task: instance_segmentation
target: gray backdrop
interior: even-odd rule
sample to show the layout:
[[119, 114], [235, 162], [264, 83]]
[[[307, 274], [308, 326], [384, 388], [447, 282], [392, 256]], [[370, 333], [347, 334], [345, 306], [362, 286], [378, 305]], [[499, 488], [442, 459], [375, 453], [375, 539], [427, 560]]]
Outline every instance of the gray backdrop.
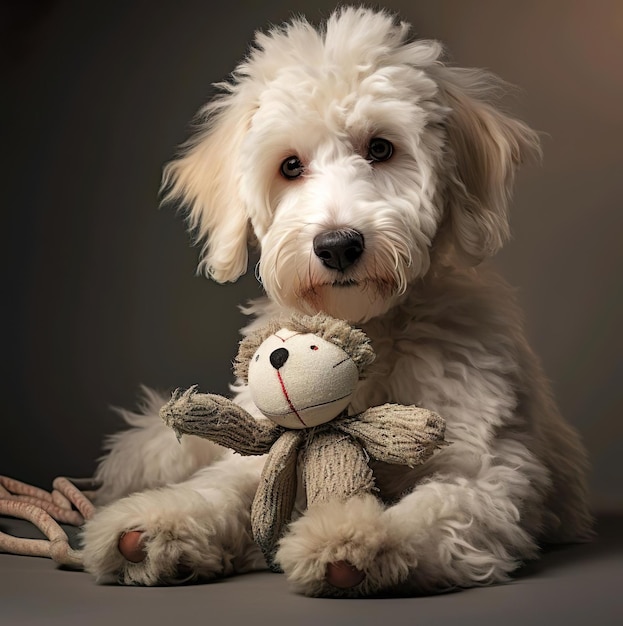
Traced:
[[[182, 0], [166, 2], [48, 2], [5, 3], [2, 38], [5, 71], [2, 212], [4, 234], [2, 424], [0, 439], [0, 471], [47, 487], [53, 475], [90, 475], [105, 435], [122, 427], [110, 405], [134, 406], [141, 383], [164, 389], [198, 383], [217, 392], [226, 392], [242, 318], [236, 305], [261, 292], [251, 274], [234, 285], [218, 286], [194, 275], [197, 250], [191, 248], [181, 218], [168, 209], [158, 210], [157, 193], [161, 168], [187, 134], [192, 115], [212, 92], [210, 83], [224, 78], [242, 56], [255, 29], [302, 11], [314, 22], [329, 12], [335, 2], [306, 0], [231, 1], [219, 3]], [[487, 67], [523, 89], [512, 105], [515, 112], [544, 134], [544, 166], [526, 169], [519, 178], [513, 213], [514, 240], [495, 261], [505, 276], [519, 287], [530, 336], [546, 367], [565, 415], [582, 432], [593, 460], [592, 488], [597, 506], [620, 506], [623, 447], [622, 287], [623, 107], [623, 2], [580, 0], [392, 1], [382, 5], [401, 12], [422, 36], [444, 40], [457, 64]]]

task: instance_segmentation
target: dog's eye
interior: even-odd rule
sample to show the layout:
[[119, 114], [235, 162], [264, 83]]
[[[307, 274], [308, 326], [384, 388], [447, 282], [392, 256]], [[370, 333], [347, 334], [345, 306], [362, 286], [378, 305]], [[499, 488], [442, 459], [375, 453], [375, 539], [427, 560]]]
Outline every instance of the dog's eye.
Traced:
[[319, 349], [318, 346], [314, 345], [311, 345], [310, 348], [311, 350], [316, 351]]
[[300, 160], [297, 156], [290, 156], [282, 162], [280, 170], [283, 176], [288, 179], [294, 179], [298, 177], [302, 174], [304, 169], [302, 164]]
[[378, 162], [387, 161], [393, 155], [393, 144], [388, 140], [381, 138], [372, 138], [369, 144], [368, 151], [368, 157], [371, 161]]

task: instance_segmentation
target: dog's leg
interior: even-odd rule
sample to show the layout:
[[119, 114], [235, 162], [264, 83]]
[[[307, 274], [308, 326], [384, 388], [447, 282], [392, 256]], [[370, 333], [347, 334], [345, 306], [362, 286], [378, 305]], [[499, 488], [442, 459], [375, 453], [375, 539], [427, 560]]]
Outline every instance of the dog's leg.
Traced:
[[107, 504], [132, 493], [186, 480], [199, 469], [209, 465], [223, 456], [225, 450], [207, 440], [189, 436], [182, 437], [180, 446], [173, 431], [164, 424], [159, 416], [159, 409], [171, 398], [148, 389], [143, 388], [144, 400], [141, 413], [136, 413], [125, 410], [118, 411], [131, 427], [108, 438], [107, 445], [108, 453], [99, 464], [94, 478], [101, 486], [95, 495], [97, 505]]
[[[525, 465], [534, 466], [536, 461], [528, 450], [516, 441], [498, 442], [497, 448], [505, 462], [499, 465], [491, 458], [483, 460], [479, 471], [470, 477], [453, 473], [437, 473], [392, 507], [386, 508], [373, 496], [326, 504], [310, 508], [305, 516], [293, 523], [281, 543], [277, 559], [296, 589], [306, 595], [363, 596], [383, 592], [430, 592], [456, 587], [466, 587], [503, 581], [525, 560], [535, 557], [537, 550], [534, 535], [540, 523], [541, 490], [525, 470]], [[353, 578], [354, 586], [328, 584], [327, 573], [332, 564], [346, 562], [365, 575]], [[451, 455], [464, 456], [468, 452], [455, 449]], [[534, 475], [543, 471], [534, 467]]]
[[[86, 524], [84, 531], [84, 568], [94, 575], [99, 582], [115, 582], [143, 585], [174, 584], [197, 578], [205, 579], [258, 569], [266, 566], [262, 555], [252, 540], [250, 528], [250, 507], [256, 490], [263, 461], [263, 457], [241, 457], [228, 453], [226, 458], [210, 467], [199, 471], [189, 480], [179, 484], [138, 493], [117, 501], [99, 510], [93, 519]], [[125, 557], [120, 550], [120, 540], [127, 535], [130, 540], [124, 549]]]

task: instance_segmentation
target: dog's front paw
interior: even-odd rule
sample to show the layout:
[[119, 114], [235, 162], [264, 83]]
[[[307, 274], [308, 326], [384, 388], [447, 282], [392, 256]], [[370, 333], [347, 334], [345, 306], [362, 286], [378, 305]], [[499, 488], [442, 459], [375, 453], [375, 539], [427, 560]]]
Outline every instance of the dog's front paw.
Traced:
[[290, 525], [289, 531], [280, 542], [276, 559], [297, 591], [312, 596], [359, 597], [371, 595], [392, 588], [407, 578], [409, 571], [415, 560], [392, 536], [387, 525], [382, 504], [374, 496], [361, 496], [344, 501], [336, 501], [313, 506], [299, 519]]
[[252, 561], [260, 555], [246, 533], [236, 542], [213, 505], [208, 502], [192, 489], [176, 486], [132, 495], [102, 509], [85, 526], [83, 536], [85, 569], [94, 575], [98, 582], [115, 582], [139, 585], [178, 584], [199, 578], [207, 579], [232, 573], [236, 568], [236, 560]]

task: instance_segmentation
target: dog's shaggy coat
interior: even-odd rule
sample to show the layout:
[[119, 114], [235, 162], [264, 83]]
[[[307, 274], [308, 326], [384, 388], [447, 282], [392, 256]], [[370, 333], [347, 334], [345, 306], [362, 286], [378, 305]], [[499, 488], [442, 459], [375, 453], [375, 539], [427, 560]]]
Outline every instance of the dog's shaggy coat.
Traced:
[[[313, 506], [291, 524], [276, 557], [295, 589], [310, 595], [367, 595], [386, 591], [418, 592], [502, 582], [524, 561], [537, 556], [539, 542], [578, 540], [591, 535], [584, 473], [587, 460], [577, 434], [561, 419], [537, 360], [525, 342], [520, 315], [510, 289], [479, 263], [499, 250], [509, 235], [507, 207], [516, 166], [539, 152], [537, 135], [522, 123], [505, 115], [493, 103], [501, 82], [485, 72], [448, 66], [438, 42], [410, 40], [409, 26], [382, 12], [344, 7], [317, 30], [301, 18], [256, 37], [255, 46], [216, 99], [201, 111], [198, 131], [163, 175], [167, 198], [187, 206], [190, 226], [205, 243], [200, 268], [217, 282], [234, 281], [247, 270], [249, 244], [261, 250], [257, 271], [268, 296], [247, 308], [256, 318], [250, 329], [285, 308], [310, 313], [321, 311], [359, 323], [371, 338], [378, 358], [353, 398], [353, 413], [386, 402], [421, 405], [445, 417], [450, 445], [416, 470], [377, 463], [374, 468], [382, 502], [371, 496]], [[250, 537], [249, 512], [263, 460], [241, 458], [200, 439], [184, 437], [181, 446], [156, 416], [165, 399], [147, 391], [144, 413], [125, 415], [132, 428], [115, 436], [98, 471], [102, 507], [84, 531], [85, 566], [98, 580], [150, 585], [226, 575], [266, 566]], [[359, 242], [345, 265], [327, 260], [317, 248], [318, 236], [328, 233]], [[365, 574], [362, 583], [343, 590], [325, 580], [328, 564], [346, 561]], [[117, 547], [121, 533], [140, 529], [146, 558], [140, 562], [126, 561]], [[241, 382], [235, 399], [257, 414]]]

